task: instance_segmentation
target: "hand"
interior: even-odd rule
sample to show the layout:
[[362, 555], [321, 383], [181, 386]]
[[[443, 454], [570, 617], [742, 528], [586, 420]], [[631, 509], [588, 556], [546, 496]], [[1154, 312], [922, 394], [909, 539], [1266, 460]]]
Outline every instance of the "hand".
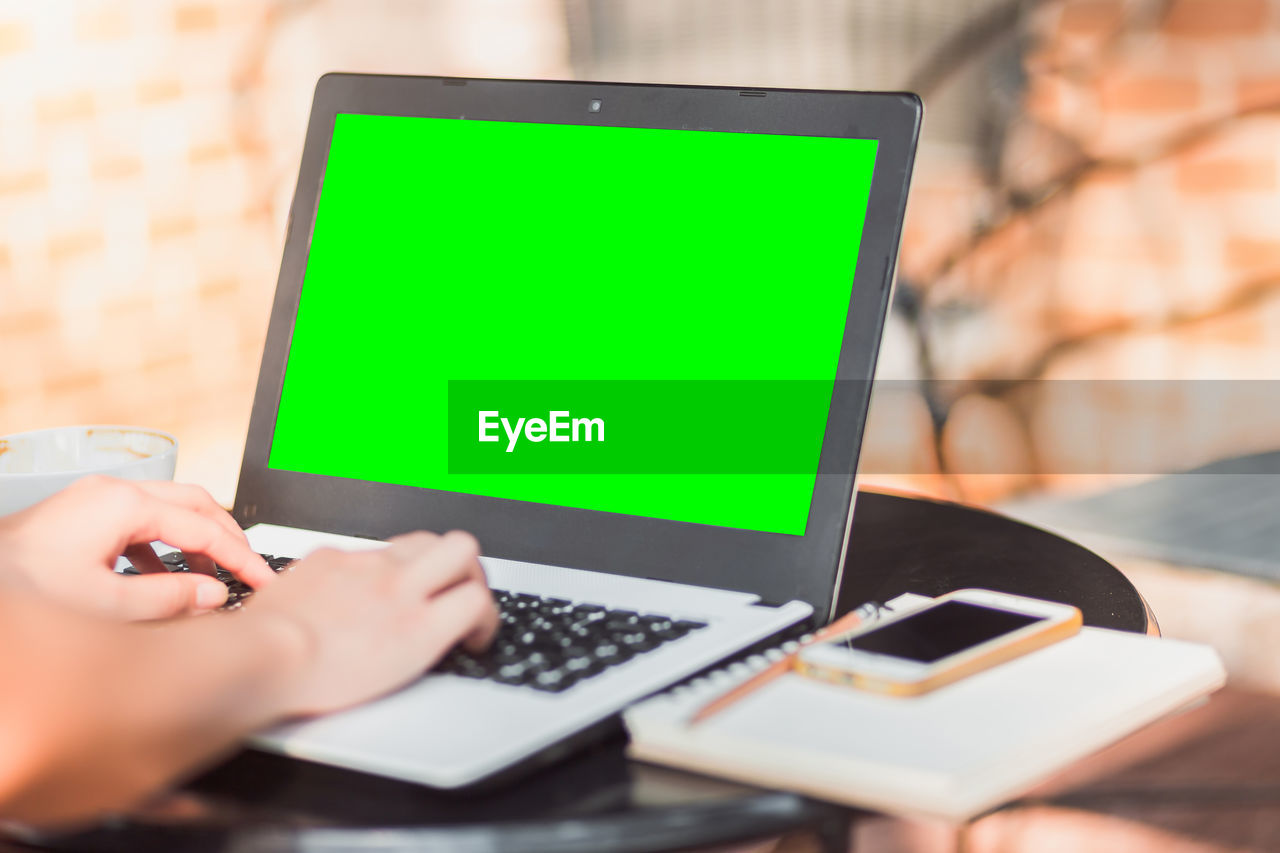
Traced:
[[279, 713], [287, 716], [320, 713], [362, 702], [406, 684], [427, 670], [458, 642], [474, 652], [485, 648], [498, 628], [498, 617], [480, 562], [477, 541], [468, 534], [456, 531], [440, 536], [419, 532], [394, 539], [387, 549], [359, 552], [320, 550], [296, 564], [270, 588], [257, 594], [236, 617], [283, 635], [295, 650], [290, 673], [277, 680]]
[[[20, 512], [0, 518], [0, 573], [22, 582], [63, 603], [111, 617], [134, 620], [166, 618], [216, 608], [226, 601], [226, 586], [212, 577], [215, 561], [256, 590], [276, 580], [274, 573], [252, 549], [233, 519], [201, 487], [164, 482], [135, 482], [95, 476], [81, 479], [49, 499]], [[169, 573], [148, 544], [159, 539], [187, 553], [192, 573]], [[113, 572], [115, 561], [123, 553], [143, 575], [134, 578]]]

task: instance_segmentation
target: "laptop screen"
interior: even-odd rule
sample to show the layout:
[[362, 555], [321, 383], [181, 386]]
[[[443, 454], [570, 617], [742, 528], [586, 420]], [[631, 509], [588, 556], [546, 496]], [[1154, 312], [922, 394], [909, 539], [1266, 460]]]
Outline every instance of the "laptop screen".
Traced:
[[869, 139], [487, 121], [338, 113], [335, 121], [268, 461], [269, 468], [800, 537], [805, 533], [853, 284], [877, 149]]

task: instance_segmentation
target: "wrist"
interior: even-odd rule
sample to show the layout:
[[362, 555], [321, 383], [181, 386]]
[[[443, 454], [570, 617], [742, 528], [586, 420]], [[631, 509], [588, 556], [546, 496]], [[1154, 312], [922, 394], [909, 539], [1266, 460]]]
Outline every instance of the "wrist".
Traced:
[[254, 722], [261, 724], [270, 723], [299, 712], [296, 697], [296, 684], [314, 656], [315, 640], [301, 624], [277, 613], [256, 613], [248, 610], [229, 617], [229, 621], [243, 620], [243, 624], [233, 626], [244, 639], [248, 653], [260, 664], [255, 667], [254, 705], [261, 719]]

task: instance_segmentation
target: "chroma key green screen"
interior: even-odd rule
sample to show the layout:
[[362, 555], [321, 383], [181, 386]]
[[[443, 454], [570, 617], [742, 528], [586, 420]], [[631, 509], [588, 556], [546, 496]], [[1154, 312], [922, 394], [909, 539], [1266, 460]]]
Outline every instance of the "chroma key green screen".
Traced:
[[269, 459], [270, 468], [798, 536], [805, 530], [853, 283], [877, 149], [875, 140], [342, 114], [336, 119]]

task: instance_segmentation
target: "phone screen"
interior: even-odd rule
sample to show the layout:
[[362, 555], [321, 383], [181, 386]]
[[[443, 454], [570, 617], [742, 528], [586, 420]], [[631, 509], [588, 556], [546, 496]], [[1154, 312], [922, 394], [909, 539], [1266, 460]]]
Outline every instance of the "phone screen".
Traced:
[[924, 610], [884, 626], [859, 635], [842, 644], [850, 648], [873, 653], [894, 656], [924, 663], [931, 663], [1047, 618], [953, 600]]

